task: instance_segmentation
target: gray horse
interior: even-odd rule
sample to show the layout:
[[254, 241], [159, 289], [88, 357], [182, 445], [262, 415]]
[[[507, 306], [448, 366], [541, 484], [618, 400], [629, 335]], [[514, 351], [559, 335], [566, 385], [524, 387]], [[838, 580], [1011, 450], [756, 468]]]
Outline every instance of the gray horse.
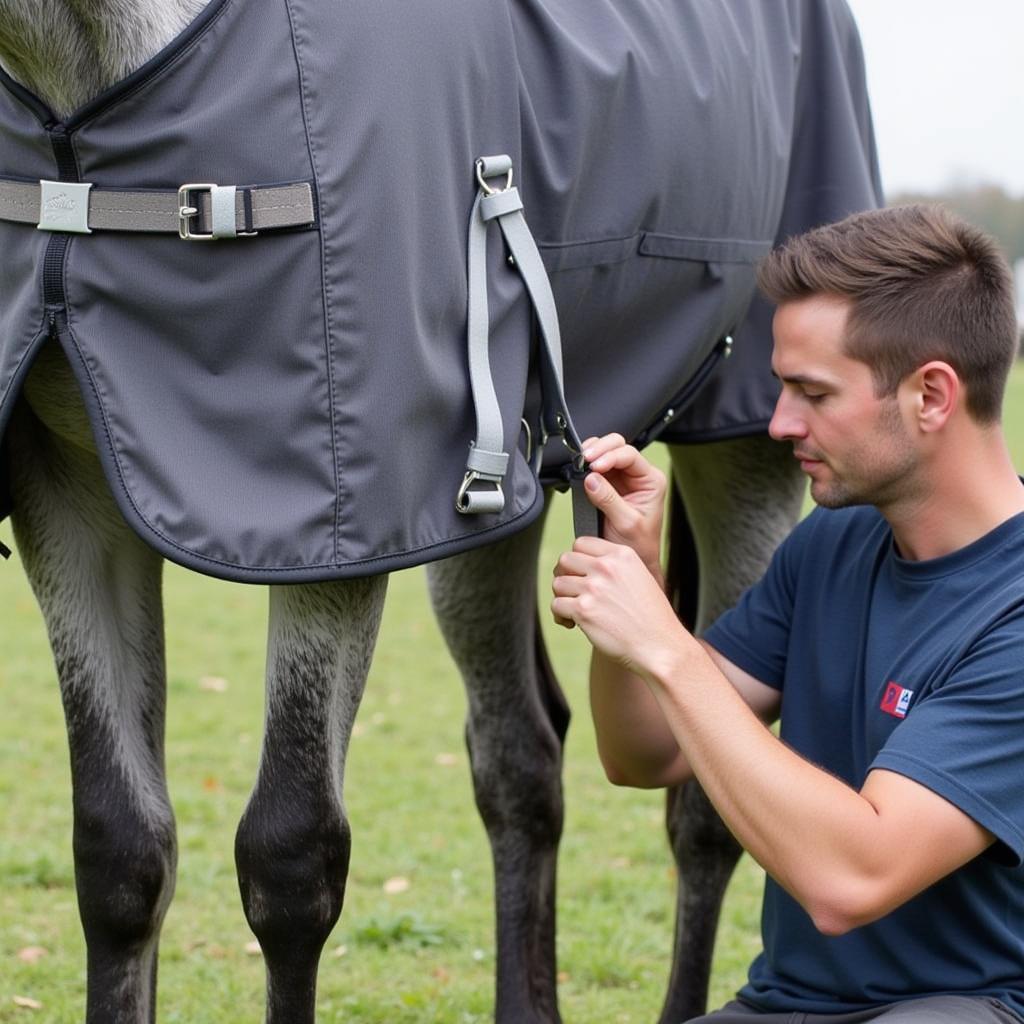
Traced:
[[[165, 674], [160, 586], [163, 557], [116, 499], [101, 430], [56, 303], [47, 301], [50, 334], [0, 386], [20, 392], [4, 432], [4, 464], [16, 542], [49, 630], [67, 719], [74, 791], [74, 858], [80, 909], [88, 947], [87, 1020], [93, 1024], [140, 1024], [154, 1020], [157, 937], [175, 883], [175, 833], [164, 773]], [[267, 1024], [313, 1022], [318, 956], [341, 911], [351, 843], [342, 795], [344, 763], [379, 624], [387, 576], [346, 573], [347, 577], [271, 586], [265, 734], [258, 779], [237, 833], [236, 856], [244, 912], [263, 949], [268, 979]], [[562, 823], [561, 752], [570, 714], [545, 656], [537, 621], [537, 559], [544, 515], [535, 513], [529, 525], [488, 546], [481, 543], [429, 566], [431, 598], [468, 693], [467, 735], [476, 800], [493, 849], [497, 908], [497, 1020], [503, 1024], [554, 1024], [558, 1019], [555, 976], [555, 861]], [[756, 579], [799, 513], [803, 483], [790, 454], [764, 437], [767, 310], [751, 302], [750, 261], [746, 254], [733, 307], [700, 328], [707, 353], [727, 326], [752, 342], [732, 361], [760, 375], [744, 398], [729, 394], [729, 380], [744, 373], [722, 363], [689, 410], [679, 415], [687, 378], [670, 373], [652, 392], [622, 385], [623, 364], [593, 366], [583, 328], [566, 334], [567, 382], [581, 404], [602, 387], [600, 406], [617, 390], [635, 392], [642, 406], [625, 432], [646, 441], [669, 423], [675, 481], [671, 579], [678, 612], [700, 631]], [[777, 0], [776, 61], [787, 69], [792, 93], [776, 98], [789, 119], [768, 206], [774, 209], [768, 241], [876, 201], [877, 180], [855, 35], [840, 0]], [[31, 110], [49, 112], [48, 133], [103, 91], [125, 79], [212, 8], [243, 8], [242, 0], [0, 0], [0, 63]], [[668, 795], [668, 830], [680, 874], [674, 966], [661, 1021], [671, 1024], [703, 1010], [718, 906], [739, 851], [693, 784]], [[580, 274], [595, 270], [582, 289], [615, 291], [612, 266], [627, 265], [603, 243], [587, 267], [557, 244], [542, 245], [562, 314], [572, 321], [581, 295]], [[668, 280], [679, 301], [731, 272], [729, 247], [714, 239], [700, 253], [696, 274]], [[531, 32], [544, 18], [616, 8], [604, 0], [494, 0], [531, 15]], [[744, 39], [729, 74], [739, 91], [771, 40]], [[692, 240], [645, 235], [648, 252], [686, 260]], [[647, 326], [628, 298], [613, 327], [626, 335]], [[817, 18], [831, 33], [817, 50], [799, 35]], [[620, 428], [613, 409], [580, 418], [589, 427]], [[846, 132], [851, 160], [837, 159], [824, 140]], [[0, 174], [19, 172], [3, 165], [6, 143], [0, 134]], [[59, 180], [75, 180], [65, 165]]]

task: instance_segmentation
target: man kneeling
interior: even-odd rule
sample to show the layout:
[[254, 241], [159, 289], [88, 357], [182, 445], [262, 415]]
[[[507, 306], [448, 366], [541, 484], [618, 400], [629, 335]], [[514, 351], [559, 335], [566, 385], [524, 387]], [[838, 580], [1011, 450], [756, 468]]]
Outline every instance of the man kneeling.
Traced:
[[[759, 272], [760, 288], [775, 304], [773, 370], [783, 385], [769, 433], [791, 443], [819, 507], [781, 545], [764, 577], [698, 641], [679, 624], [661, 586], [660, 541], [666, 478], [616, 434], [586, 442], [588, 495], [605, 516], [604, 539], [580, 538], [555, 568], [552, 609], [558, 623], [580, 626], [594, 645], [590, 694], [600, 753], [608, 778], [622, 786], [668, 786], [696, 776], [729, 828], [768, 874], [763, 909], [763, 946], [736, 1001], [704, 1019], [714, 1022], [1010, 1022], [1024, 1014], [1024, 490], [1012, 465], [1001, 428], [1001, 403], [1019, 339], [1009, 269], [993, 240], [938, 208], [908, 207], [862, 213], [793, 239], [766, 259]], [[781, 739], [766, 727], [779, 718]]]

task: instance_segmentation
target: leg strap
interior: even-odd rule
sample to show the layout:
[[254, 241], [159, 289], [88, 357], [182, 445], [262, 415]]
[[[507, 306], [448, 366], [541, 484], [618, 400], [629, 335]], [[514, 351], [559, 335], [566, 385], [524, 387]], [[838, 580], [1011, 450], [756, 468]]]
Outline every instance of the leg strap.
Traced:
[[[489, 363], [489, 324], [486, 259], [488, 230], [492, 222], [497, 222], [532, 303], [540, 332], [542, 403], [541, 423], [542, 433], [535, 450], [540, 451], [550, 436], [560, 436], [574, 456], [573, 489], [581, 485], [586, 469], [581, 453], [581, 440], [573, 424], [565, 401], [560, 329], [551, 286], [538, 249], [523, 215], [523, 204], [517, 189], [512, 186], [512, 163], [507, 155], [480, 158], [475, 165], [479, 189], [470, 218], [468, 253], [469, 305], [468, 312], [468, 350], [470, 379], [477, 419], [477, 438], [471, 443], [465, 476], [456, 501], [458, 511], [465, 514], [501, 512], [505, 504], [501, 484], [507, 469], [508, 455], [504, 450], [503, 424]], [[492, 490], [474, 491], [470, 486], [478, 480], [495, 485]], [[493, 188], [487, 180], [504, 175], [504, 187]]]

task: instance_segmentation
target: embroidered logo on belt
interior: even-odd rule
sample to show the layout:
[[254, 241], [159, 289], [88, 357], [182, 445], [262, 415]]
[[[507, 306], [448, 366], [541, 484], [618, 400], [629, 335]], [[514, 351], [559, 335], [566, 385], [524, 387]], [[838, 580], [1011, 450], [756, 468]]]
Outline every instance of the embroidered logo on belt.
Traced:
[[901, 719], [906, 717], [910, 702], [914, 692], [901, 686], [897, 682], [889, 681], [880, 705], [881, 710], [893, 716]]

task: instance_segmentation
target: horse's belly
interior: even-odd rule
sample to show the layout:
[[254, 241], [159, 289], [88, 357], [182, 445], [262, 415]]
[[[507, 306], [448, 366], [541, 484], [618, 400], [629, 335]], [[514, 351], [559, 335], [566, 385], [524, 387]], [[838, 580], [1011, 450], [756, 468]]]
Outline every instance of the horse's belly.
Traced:
[[41, 348], [24, 383], [25, 398], [36, 417], [52, 434], [75, 447], [94, 453], [96, 448], [92, 427], [82, 399], [78, 384], [63, 352], [54, 341]]

